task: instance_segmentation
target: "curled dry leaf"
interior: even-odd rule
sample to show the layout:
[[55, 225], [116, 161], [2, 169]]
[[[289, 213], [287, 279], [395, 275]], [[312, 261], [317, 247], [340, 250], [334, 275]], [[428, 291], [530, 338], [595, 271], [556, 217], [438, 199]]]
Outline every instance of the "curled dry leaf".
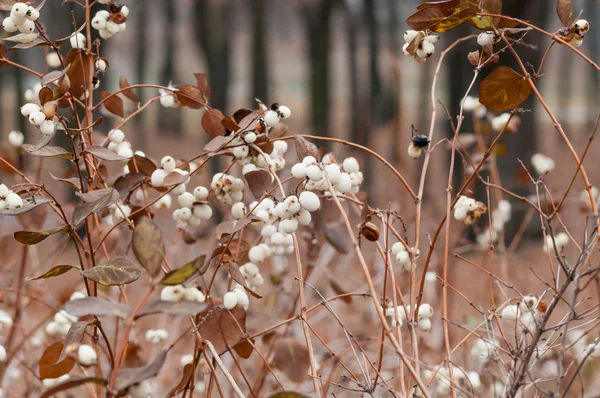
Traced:
[[166, 285], [175, 285], [182, 284], [190, 278], [199, 272], [199, 271], [203, 266], [205, 262], [206, 256], [202, 255], [190, 262], [181, 267], [166, 274], [160, 282], [161, 284]]
[[61, 226], [47, 230], [43, 231], [19, 231], [14, 233], [14, 238], [20, 243], [30, 245], [34, 245], [41, 242], [51, 235], [62, 232], [67, 233], [71, 228], [67, 225]]
[[87, 315], [102, 316], [116, 316], [123, 319], [127, 319], [130, 313], [130, 308], [125, 304], [112, 302], [107, 300], [92, 296], [70, 301], [65, 304], [65, 310], [72, 315], [79, 317]]
[[171, 398], [179, 394], [184, 391], [190, 382], [194, 374], [194, 365], [190, 363], [184, 366], [181, 379], [177, 385], [170, 391], [167, 397]]
[[45, 86], [41, 88], [41, 89], [38, 96], [40, 103], [42, 106], [53, 99], [54, 94], [52, 90], [48, 87]]
[[117, 373], [115, 384], [115, 389], [118, 391], [123, 391], [133, 385], [154, 377], [159, 373], [166, 360], [167, 355], [167, 351], [163, 349], [150, 364], [141, 367], [120, 369]]
[[48, 173], [52, 179], [56, 180], [71, 186], [77, 190], [77, 191], [81, 191], [80, 180], [77, 178], [61, 178], [56, 176], [49, 171]]
[[119, 256], [112, 259], [108, 262], [104, 264], [96, 266], [81, 272], [84, 277], [105, 286], [118, 286], [131, 283], [140, 278], [141, 274], [141, 270], [130, 260], [125, 256]]
[[242, 339], [245, 332], [246, 312], [239, 306], [234, 307], [232, 310], [228, 311], [220, 305], [204, 312], [198, 316], [197, 326], [200, 333], [205, 340], [210, 340], [219, 355], [238, 344]]
[[202, 90], [199, 88], [190, 84], [182, 86], [175, 92], [178, 102], [184, 106], [193, 109], [200, 109], [206, 106], [203, 96]]
[[243, 108], [236, 110], [232, 116], [235, 121], [238, 125], [249, 115], [255, 112], [255, 111], [249, 109]]
[[85, 92], [87, 83], [89, 82], [92, 77], [90, 74], [90, 69], [92, 69], [95, 61], [92, 55], [91, 55], [73, 48], [64, 58], [64, 62], [66, 65], [70, 65], [66, 77], [68, 77], [68, 81], [73, 97], [80, 98]]
[[506, 66], [499, 66], [481, 82], [479, 92], [479, 101], [490, 110], [501, 111], [513, 109], [517, 107], [528, 98], [532, 90], [530, 85], [526, 78], [520, 75], [511, 68]]
[[108, 381], [102, 378], [96, 377], [70, 377], [68, 380], [49, 389], [44, 392], [39, 398], [47, 398], [55, 396], [57, 393], [71, 389], [90, 383], [94, 384], [105, 387], [104, 386], [108, 385]]
[[302, 381], [307, 377], [310, 364], [309, 354], [305, 344], [293, 338], [280, 339], [276, 344], [274, 358], [274, 366], [280, 370], [292, 381], [298, 383]]
[[307, 156], [313, 156], [316, 160], [319, 155], [319, 151], [316, 145], [312, 143], [303, 137], [295, 134], [295, 145], [298, 161], [301, 162]]
[[150, 276], [155, 277], [160, 272], [162, 263], [165, 255], [165, 248], [161, 231], [157, 225], [151, 220], [146, 217], [142, 217], [136, 224], [133, 232], [132, 243], [133, 250], [136, 257], [142, 266], [146, 269]]
[[35, 277], [29, 277], [24, 280], [29, 281], [42, 279], [45, 279], [58, 276], [63, 274], [71, 270], [71, 269], [75, 269], [79, 270], [80, 268], [78, 266], [72, 265], [57, 265], [50, 270], [43, 274], [39, 276]]
[[419, 5], [416, 12], [409, 17], [406, 21], [411, 28], [418, 31], [427, 30], [431, 30], [437, 32], [446, 32], [470, 20], [476, 16], [477, 6], [473, 10], [471, 1], [459, 0], [449, 0], [437, 2], [427, 2]]
[[112, 188], [100, 189], [102, 190], [91, 191], [84, 194], [76, 193], [84, 202], [77, 205], [73, 213], [72, 225], [76, 226], [80, 225], [88, 216], [97, 212], [117, 202], [119, 198], [118, 192]]
[[221, 120], [221, 124], [228, 130], [232, 132], [237, 132], [240, 128], [240, 127], [231, 116], [226, 116]]
[[244, 174], [244, 178], [245, 178], [252, 193], [256, 199], [261, 198], [271, 185], [272, 177], [268, 171], [258, 169]]
[[103, 104], [108, 111], [122, 118], [124, 117], [124, 107], [123, 100], [117, 95], [112, 95], [109, 93], [104, 91], [100, 93], [104, 101]]
[[201, 124], [205, 132], [209, 135], [213, 137], [222, 136], [225, 134], [225, 128], [221, 122], [223, 118], [222, 112], [217, 109], [211, 108], [206, 110], [202, 118]]
[[58, 378], [70, 372], [73, 368], [76, 362], [74, 358], [66, 358], [59, 362], [57, 361], [64, 347], [63, 343], [59, 341], [49, 346], [44, 352], [38, 362], [40, 379], [53, 378]]
[[573, 7], [572, 0], [557, 0], [556, 10], [558, 16], [560, 20], [564, 26], [570, 26], [573, 21]]
[[206, 303], [202, 303], [198, 301], [186, 301], [174, 302], [157, 300], [150, 303], [137, 314], [136, 319], [149, 315], [158, 313], [179, 316], [194, 316], [206, 309], [207, 305]]
[[146, 178], [143, 174], [135, 172], [131, 172], [127, 174], [119, 177], [118, 177], [113, 184], [113, 188], [117, 190], [120, 196], [125, 196], [130, 193], [133, 189], [138, 187]]
[[139, 99], [133, 90], [134, 89], [127, 88], [131, 86], [128, 81], [126, 77], [122, 75], [119, 80], [119, 86], [122, 91], [122, 94], [127, 98], [133, 102], [137, 103], [141, 103]]
[[208, 82], [208, 79], [206, 74], [202, 73], [194, 73], [197, 82], [197, 86], [201, 91], [205, 101], [207, 102], [210, 100], [211, 96], [211, 88]]

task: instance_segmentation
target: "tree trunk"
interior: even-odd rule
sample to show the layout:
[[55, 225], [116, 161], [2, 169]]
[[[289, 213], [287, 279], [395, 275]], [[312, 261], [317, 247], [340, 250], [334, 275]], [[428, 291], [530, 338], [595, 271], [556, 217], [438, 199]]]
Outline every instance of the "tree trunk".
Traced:
[[269, 103], [272, 102], [268, 96], [268, 70], [266, 36], [265, 11], [265, 0], [252, 0], [253, 31], [253, 50], [252, 54], [253, 66], [253, 72], [252, 89], [249, 100], [249, 104], [254, 104], [254, 99], [258, 98]]

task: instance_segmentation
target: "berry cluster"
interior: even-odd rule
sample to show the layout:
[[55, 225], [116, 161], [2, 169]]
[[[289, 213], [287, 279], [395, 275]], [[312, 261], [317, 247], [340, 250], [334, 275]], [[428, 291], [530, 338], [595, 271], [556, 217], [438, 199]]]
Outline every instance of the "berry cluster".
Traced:
[[291, 117], [291, 112], [290, 108], [286, 106], [280, 105], [277, 103], [273, 103], [270, 108], [263, 116], [263, 120], [266, 126], [271, 128], [278, 126], [282, 119], [287, 119]]
[[243, 201], [244, 180], [225, 173], [217, 173], [212, 177], [211, 188], [215, 197], [221, 202], [226, 205], [231, 205]]
[[129, 14], [129, 8], [126, 6], [118, 6], [113, 2], [108, 10], [101, 10], [97, 12], [91, 22], [92, 27], [99, 31], [100, 38], [107, 39], [124, 31], [125, 31], [127, 18]]
[[[554, 249], [556, 244], [556, 251], [560, 253], [565, 247], [569, 244], [570, 240], [569, 236], [564, 232], [560, 232], [553, 239], [551, 235], [547, 235], [546, 238], [545, 243], [543, 247], [544, 252], [554, 253]], [[587, 199], [589, 200], [589, 196]]]
[[206, 299], [205, 295], [195, 286], [187, 287], [187, 288], [182, 285], [175, 285], [171, 286], [167, 286], [162, 290], [160, 295], [160, 299], [164, 301], [175, 302], [189, 301], [193, 301], [204, 302]]
[[131, 148], [131, 143], [126, 140], [125, 134], [122, 130], [118, 129], [112, 129], [108, 134], [109, 143], [108, 145], [108, 149], [117, 154], [123, 157], [129, 158], [133, 157], [133, 152]]
[[224, 294], [223, 299], [223, 306], [229, 310], [233, 309], [236, 305], [240, 305], [246, 312], [249, 306], [249, 300], [248, 296], [243, 287], [237, 285], [234, 289]]
[[[312, 156], [305, 157], [302, 162], [294, 165], [291, 170], [292, 175], [296, 178], [306, 180], [305, 189], [309, 191], [324, 191], [324, 195], [328, 197], [332, 195], [329, 190], [328, 181], [333, 187], [334, 191], [337, 196], [341, 196], [350, 193], [357, 193], [364, 178], [359, 166], [358, 161], [352, 157], [346, 158], [343, 162], [341, 167], [334, 161], [333, 156], [326, 154], [320, 163]], [[343, 197], [339, 199], [343, 202]]]
[[204, 186], [199, 186], [194, 189], [193, 193], [185, 192], [178, 196], [178, 203], [181, 207], [173, 212], [173, 218], [176, 223], [178, 229], [184, 229], [189, 226], [193, 227], [197, 227], [201, 221], [210, 219], [213, 213], [212, 208], [207, 204], [208, 195], [208, 191]]
[[255, 132], [246, 132], [243, 137], [239, 136], [235, 137], [232, 141], [232, 154], [239, 160], [242, 167], [242, 174], [246, 174], [252, 171], [259, 170], [264, 170], [268, 171], [272, 168], [275, 172], [283, 169], [286, 165], [285, 154], [288, 149], [288, 144], [284, 141], [274, 141], [272, 150], [270, 154], [266, 154], [258, 149], [254, 145], [251, 149], [251, 145], [258, 139]]
[[480, 217], [483, 214], [487, 211], [487, 207], [481, 202], [475, 200], [466, 196], [462, 195], [457, 202], [454, 208], [454, 217], [456, 220], [464, 222], [467, 225], [473, 225]]
[[[252, 262], [248, 262], [240, 267], [241, 272], [248, 288], [254, 291], [264, 284], [264, 279], [260, 272], [259, 268], [256, 264], [262, 263], [266, 258], [270, 257], [271, 253], [269, 246], [265, 244], [261, 244], [251, 248], [252, 254], [251, 257], [249, 252], [249, 257]], [[242, 289], [244, 288], [236, 284], [236, 287]]]
[[58, 118], [56, 114], [57, 108], [57, 101], [48, 101], [42, 106], [35, 103], [27, 103], [21, 107], [21, 114], [28, 119], [31, 124], [39, 128], [40, 132], [46, 135], [55, 133]]
[[23, 205], [23, 201], [21, 197], [16, 193], [15, 193], [9, 188], [4, 184], [0, 184], [0, 210], [15, 210], [21, 208]]
[[483, 247], [489, 245], [491, 236], [491, 241], [494, 242], [498, 239], [498, 234], [504, 229], [504, 225], [510, 220], [512, 212], [512, 206], [508, 200], [500, 200], [496, 209], [493, 210], [491, 216], [491, 224], [489, 230], [478, 234], [476, 238], [479, 245]]
[[499, 345], [498, 341], [494, 340], [489, 340], [477, 339], [472, 347], [470, 351], [470, 356], [481, 364], [483, 365], [497, 357], [497, 348]]
[[402, 49], [403, 53], [408, 56], [412, 56], [418, 63], [423, 63], [434, 54], [435, 50], [434, 44], [439, 40], [439, 36], [431, 35], [424, 31], [407, 30], [404, 34], [405, 43]]
[[[78, 318], [70, 314], [64, 310], [61, 310], [55, 314], [53, 321], [47, 324], [45, 328], [45, 333], [49, 336], [66, 336], [69, 330], [73, 323], [77, 322]], [[84, 293], [77, 291], [70, 296], [70, 301], [80, 299], [86, 297]]]
[[511, 304], [504, 307], [501, 313], [501, 318], [510, 321], [516, 321], [527, 330], [532, 330], [530, 329], [536, 325], [536, 319], [545, 312], [538, 309], [539, 299], [535, 296], [526, 296], [517, 304]]
[[165, 156], [161, 161], [161, 168], [156, 169], [151, 176], [151, 185], [156, 188], [165, 187], [164, 180], [170, 173], [175, 172], [187, 177], [185, 181], [176, 186], [171, 192], [175, 195], [180, 195], [186, 191], [186, 185], [190, 179], [188, 171], [178, 168], [175, 159], [170, 156]]
[[[391, 306], [385, 309], [385, 316], [391, 319], [391, 326], [396, 327], [397, 325], [402, 326], [404, 322], [410, 318], [411, 312], [408, 308], [403, 305], [400, 305], [395, 308]], [[431, 319], [434, 311], [431, 305], [424, 303], [418, 307], [417, 322], [417, 327], [422, 331], [428, 331], [432, 328]]]
[[145, 336], [145, 340], [149, 342], [154, 345], [157, 345], [164, 341], [168, 338], [169, 334], [167, 330], [163, 329], [150, 329], [146, 331]]
[[3, 29], [8, 33], [15, 33], [17, 30], [22, 33], [33, 33], [35, 30], [35, 21], [37, 21], [40, 15], [39, 10], [34, 7], [21, 2], [17, 2], [12, 6], [10, 15], [3, 20]]

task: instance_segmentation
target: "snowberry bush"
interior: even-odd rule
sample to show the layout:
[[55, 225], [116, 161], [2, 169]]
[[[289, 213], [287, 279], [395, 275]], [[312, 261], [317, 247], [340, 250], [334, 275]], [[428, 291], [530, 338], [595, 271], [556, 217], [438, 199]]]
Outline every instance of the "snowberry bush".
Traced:
[[[291, 397], [314, 396], [475, 397], [564, 396], [594, 389], [593, 375], [600, 356], [597, 316], [598, 298], [585, 295], [590, 284], [597, 286], [598, 191], [590, 182], [583, 160], [590, 147], [577, 151], [538, 88], [543, 65], [526, 65], [518, 55], [527, 35], [539, 34], [547, 37], [547, 52], [562, 47], [600, 70], [580, 49], [591, 23], [574, 15], [571, 0], [557, 0], [557, 13], [564, 27], [553, 33], [501, 13], [502, 2], [453, 0], [422, 4], [408, 20], [402, 52], [419, 63], [435, 62], [439, 67], [457, 44], [465, 42], [473, 48], [463, 67], [474, 67], [474, 77], [460, 102], [460, 115], [446, 114], [452, 137], [441, 137], [435, 123], [446, 106], [438, 103], [434, 78], [430, 132], [413, 136], [403, 154], [422, 170], [417, 185], [410, 184], [402, 172], [369, 148], [340, 139], [299, 134], [287, 128], [294, 111], [284, 104], [257, 102], [228, 115], [211, 106], [208, 76], [194, 72], [195, 83], [128, 83], [101, 55], [98, 43], [126, 33], [129, 7], [110, 0], [72, 2], [86, 11], [69, 36], [57, 39], [45, 34], [44, 2], [9, 2], [2, 25], [7, 36], [0, 48], [0, 68], [19, 68], [38, 79], [24, 94], [20, 112], [32, 126], [30, 132], [7, 131], [6, 142], [20, 163], [0, 155], [2, 168], [12, 171], [0, 180], [0, 218], [15, 218], [22, 227], [13, 232], [16, 261], [7, 258], [0, 283], [0, 397], [27, 396], [153, 397], [158, 396]], [[530, 117], [520, 106], [531, 95], [540, 103], [572, 158], [571, 178], [558, 187], [548, 182], [558, 165], [547, 154], [537, 153], [520, 163], [532, 186], [531, 195], [521, 195], [501, 185], [494, 153], [506, 134], [520, 134], [520, 118]], [[211, 140], [187, 160], [150, 145], [147, 155], [133, 144], [131, 119], [145, 110], [160, 106], [202, 111], [202, 127]], [[376, 192], [366, 195], [362, 162], [368, 155], [382, 163], [390, 177], [379, 190], [403, 189], [411, 203], [382, 203]], [[545, 267], [544, 275], [513, 252], [525, 229], [536, 217], [543, 237], [534, 246]], [[43, 52], [48, 73], [38, 72], [12, 60], [12, 51]], [[431, 158], [447, 163], [447, 184], [428, 191], [425, 187]], [[65, 171], [50, 184], [41, 183], [43, 158], [53, 158]], [[452, 284], [472, 281], [485, 279], [486, 299], [472, 302], [474, 286], [462, 290]], [[569, 229], [561, 211], [574, 203], [581, 208], [578, 230]], [[424, 203], [428, 195], [446, 198], [442, 216], [433, 219]], [[448, 45], [443, 34], [465, 23], [473, 27], [470, 35]], [[100, 78], [119, 81], [119, 91], [98, 92]], [[544, 283], [541, 290], [521, 282], [529, 272]], [[142, 89], [154, 94], [143, 104], [135, 94]], [[50, 297], [59, 288], [68, 290], [63, 299]], [[464, 132], [464, 121], [473, 121], [474, 133]], [[522, 270], [515, 274], [507, 264], [518, 261]], [[517, 60], [518, 70], [503, 65], [510, 58]], [[484, 68], [494, 68], [483, 80], [480, 75]], [[507, 227], [517, 220], [517, 233]], [[318, 147], [328, 140], [332, 150]], [[131, 2], [131, 7], [144, 7], [143, 2]]]

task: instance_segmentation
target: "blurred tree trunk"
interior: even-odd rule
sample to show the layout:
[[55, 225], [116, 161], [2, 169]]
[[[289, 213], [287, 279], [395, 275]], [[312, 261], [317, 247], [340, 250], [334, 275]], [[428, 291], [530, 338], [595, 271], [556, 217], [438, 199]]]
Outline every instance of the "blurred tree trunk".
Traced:
[[345, 19], [347, 39], [349, 88], [350, 98], [350, 116], [350, 138], [353, 142], [357, 142], [358, 136], [360, 130], [362, 115], [360, 111], [358, 65], [357, 52], [358, 48], [357, 35], [360, 25], [357, 17], [353, 11], [351, 5], [345, 2], [345, 9], [346, 15]]
[[195, 18], [196, 22], [194, 25], [197, 39], [204, 53], [208, 68], [207, 74], [212, 91], [210, 103], [212, 107], [219, 109], [225, 114], [228, 112], [227, 107], [227, 92], [230, 73], [230, 40], [229, 31], [231, 28], [229, 18], [232, 3], [228, 1], [195, 1]]
[[321, 0], [314, 5], [304, 4], [303, 7], [308, 38], [310, 70], [310, 96], [311, 122], [314, 133], [318, 135], [329, 136], [330, 118], [329, 120], [330, 104], [330, 58], [331, 36], [331, 15], [336, 0]]
[[[176, 38], [176, 30], [172, 27], [177, 24], [176, 6], [176, 2], [169, 1], [164, 4], [164, 16], [167, 27], [163, 32], [164, 40], [164, 47], [166, 51], [165, 58], [161, 74], [162, 84], [165, 85], [174, 79], [175, 69], [177, 43]], [[166, 108], [161, 106], [159, 109], [159, 132], [165, 131], [169, 131], [178, 136], [182, 135], [181, 110], [174, 108]]]
[[253, 49], [252, 53], [253, 63], [253, 72], [252, 89], [249, 100], [249, 104], [255, 104], [254, 98], [258, 98], [269, 103], [273, 102], [268, 96], [268, 70], [266, 37], [265, 4], [265, 0], [252, 0], [251, 5], [252, 5], [253, 39]]
[[[146, 23], [142, 22], [136, 24], [137, 32], [137, 40], [138, 45], [136, 59], [136, 83], [146, 83], [147, 63], [146, 57], [147, 53], [147, 32]], [[146, 133], [145, 129], [139, 128], [143, 123], [144, 119], [142, 114], [134, 119], [137, 127], [135, 131], [136, 143], [139, 147], [144, 148], [146, 147]], [[149, 6], [138, 7], [138, 21], [147, 21], [149, 16], [148, 10]], [[145, 100], [144, 90], [137, 90], [136, 93], [142, 104]], [[164, 81], [159, 83], [165, 84]]]

